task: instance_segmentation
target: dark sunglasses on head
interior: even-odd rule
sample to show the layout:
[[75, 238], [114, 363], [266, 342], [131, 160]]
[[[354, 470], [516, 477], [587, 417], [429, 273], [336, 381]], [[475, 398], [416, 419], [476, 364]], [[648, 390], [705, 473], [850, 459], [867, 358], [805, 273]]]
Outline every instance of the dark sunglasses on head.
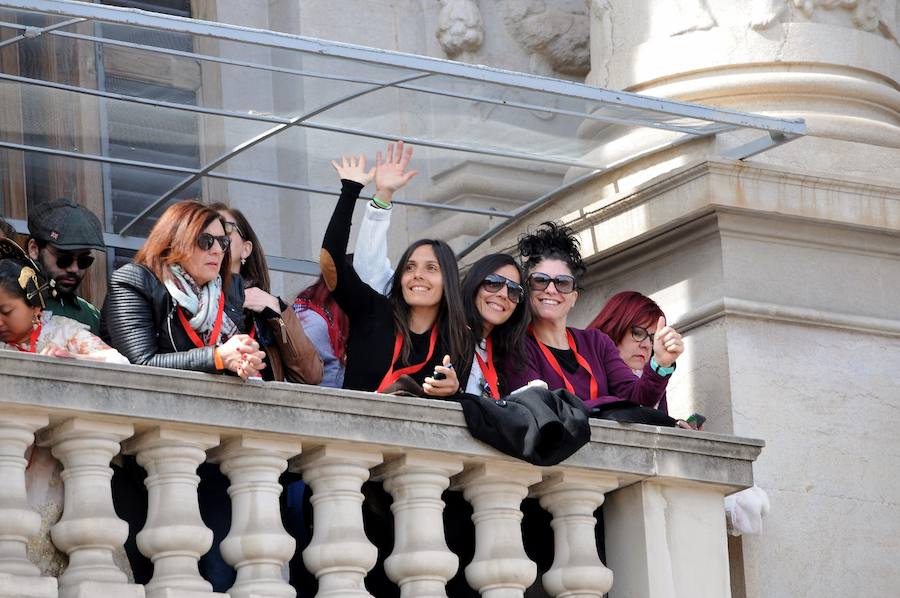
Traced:
[[654, 337], [655, 333], [650, 333], [646, 328], [639, 326], [634, 325], [630, 329], [633, 340], [640, 343], [645, 339], [649, 338], [651, 343], [655, 342], [654, 341]]
[[230, 244], [230, 239], [227, 235], [219, 236], [215, 236], [209, 233], [203, 232], [197, 237], [197, 244], [200, 249], [204, 251], [209, 251], [217, 240], [223, 251], [228, 251]]
[[74, 263], [76, 263], [79, 269], [84, 270], [90, 267], [93, 263], [95, 258], [89, 254], [84, 254], [76, 255], [68, 253], [56, 253], [56, 263], [57, 267], [64, 270], [70, 267]]
[[520, 284], [510, 280], [502, 275], [496, 274], [489, 274], [481, 281], [481, 286], [491, 293], [495, 293], [500, 291], [504, 285], [507, 287], [507, 295], [510, 301], [514, 303], [519, 303], [522, 299], [524, 293], [524, 289]]
[[535, 272], [530, 275], [528, 279], [528, 284], [531, 290], [542, 291], [547, 289], [552, 281], [558, 293], [567, 294], [572, 293], [575, 289], [575, 277], [568, 275], [560, 275], [553, 277], [541, 272]]
[[230, 221], [224, 221], [224, 229], [226, 234], [229, 235], [233, 232], [237, 232], [239, 236], [240, 236], [243, 240], [244, 236], [239, 226], [236, 222]]

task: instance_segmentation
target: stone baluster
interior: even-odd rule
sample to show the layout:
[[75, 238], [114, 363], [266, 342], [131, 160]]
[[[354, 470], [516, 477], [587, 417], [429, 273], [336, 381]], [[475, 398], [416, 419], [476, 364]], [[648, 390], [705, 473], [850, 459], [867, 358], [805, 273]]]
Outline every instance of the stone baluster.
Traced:
[[726, 525], [723, 509], [723, 490], [713, 485], [688, 484], [671, 481], [645, 481], [610, 493], [604, 511], [608, 560], [616, 572], [616, 584], [609, 597], [650, 596], [668, 598], [728, 598], [731, 594]]
[[158, 427], [143, 433], [125, 443], [125, 453], [136, 454], [138, 463], [147, 471], [148, 513], [145, 526], [137, 535], [137, 544], [142, 553], [153, 561], [154, 568], [153, 578], [145, 587], [148, 598], [183, 598], [223, 596], [212, 592], [211, 585], [199, 575], [198, 560], [211, 548], [213, 536], [201, 520], [197, 493], [199, 478], [196, 473], [198, 466], [206, 460], [206, 450], [219, 444], [218, 433], [184, 430], [167, 427]]
[[39, 445], [51, 447], [52, 454], [63, 463], [64, 508], [61, 520], [51, 528], [51, 536], [55, 545], [69, 555], [69, 565], [59, 579], [59, 598], [85, 598], [99, 596], [115, 596], [119, 598], [137, 598], [145, 596], [143, 586], [128, 583], [126, 574], [117, 567], [113, 558], [114, 551], [122, 550], [128, 534], [128, 524], [116, 516], [112, 501], [110, 460], [120, 451], [119, 442], [131, 436], [134, 430], [131, 424], [94, 421], [79, 417], [70, 419], [40, 434]]
[[301, 453], [300, 441], [243, 436], [228, 441], [210, 452], [210, 461], [219, 463], [222, 471], [231, 480], [228, 491], [232, 504], [232, 521], [230, 531], [219, 547], [224, 560], [236, 568], [237, 574], [236, 582], [228, 592], [230, 598], [295, 597], [297, 592], [283, 579], [282, 568], [294, 554], [296, 542], [284, 529], [281, 518], [279, 497], [282, 489], [278, 478], [287, 467], [287, 459]]
[[304, 481], [313, 489], [312, 502], [314, 514], [314, 528], [312, 540], [302, 555], [308, 570], [316, 575], [319, 585], [318, 598], [333, 597], [370, 597], [364, 585], [365, 574], [377, 563], [377, 549], [366, 537], [363, 524], [362, 511], [363, 496], [361, 491], [362, 485], [369, 477], [370, 468], [382, 462], [381, 452], [363, 446], [331, 444], [316, 449], [300, 458], [297, 464], [303, 473]]
[[552, 566], [542, 577], [543, 585], [546, 591], [556, 598], [602, 598], [612, 585], [614, 575], [602, 562], [598, 556], [595, 533], [596, 520], [593, 513], [603, 503], [605, 494], [619, 486], [616, 477], [585, 473], [564, 471], [556, 473], [533, 488], [534, 493], [539, 497], [541, 506], [550, 512], [553, 517], [551, 524], [554, 532], [554, 560]]
[[529, 559], [524, 550], [521, 526], [522, 519], [521, 502], [528, 494], [528, 488], [541, 480], [541, 472], [536, 468], [525, 464], [502, 462], [482, 463], [453, 479], [454, 486], [463, 488], [464, 496], [472, 506], [476, 537], [475, 552], [472, 562], [466, 567], [465, 574], [469, 585], [479, 591], [484, 598], [521, 598], [527, 588], [534, 583], [537, 573], [536, 564]]
[[48, 424], [48, 416], [16, 412], [5, 406], [3, 418], [0, 422], [0, 598], [10, 598], [24, 596], [39, 598], [55, 598], [57, 594], [57, 583], [55, 578], [41, 577], [38, 568], [29, 561], [27, 555], [27, 543], [40, 532], [41, 516], [28, 504], [25, 480], [26, 461], [24, 455], [27, 448], [34, 441], [34, 432]]
[[447, 546], [444, 533], [442, 492], [448, 488], [451, 476], [463, 470], [462, 460], [456, 457], [411, 451], [385, 464], [373, 472], [374, 477], [383, 479], [385, 489], [393, 498], [391, 509], [394, 517], [395, 538], [393, 552], [384, 562], [386, 575], [401, 588], [401, 598], [426, 597], [446, 597], [446, 583], [456, 574], [460, 560]]

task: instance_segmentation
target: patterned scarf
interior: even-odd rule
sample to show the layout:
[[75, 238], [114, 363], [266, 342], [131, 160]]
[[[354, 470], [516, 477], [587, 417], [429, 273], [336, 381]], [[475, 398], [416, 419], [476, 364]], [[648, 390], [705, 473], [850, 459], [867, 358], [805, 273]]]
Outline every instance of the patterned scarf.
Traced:
[[[214, 280], [200, 287], [184, 269], [178, 265], [168, 266], [169, 274], [164, 283], [168, 291], [178, 305], [190, 316], [189, 323], [191, 327], [205, 342], [209, 342], [209, 337], [214, 326], [218, 311], [219, 298], [222, 292], [221, 283], [221, 277], [217, 276]], [[237, 332], [237, 326], [224, 314], [220, 336], [215, 343], [220, 345]]]

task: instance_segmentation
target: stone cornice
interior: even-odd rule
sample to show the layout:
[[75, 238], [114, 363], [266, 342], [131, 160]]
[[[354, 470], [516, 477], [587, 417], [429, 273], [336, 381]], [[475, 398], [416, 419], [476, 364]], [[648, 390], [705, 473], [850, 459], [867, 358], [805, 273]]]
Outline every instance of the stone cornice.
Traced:
[[[655, 178], [640, 187], [604, 198], [582, 208], [580, 217], [566, 220], [578, 232], [590, 239], [599, 238], [601, 242], [584, 248], [588, 263], [607, 259], [649, 239], [665, 236], [667, 232], [700, 220], [712, 213], [736, 213], [808, 222], [811, 226], [827, 224], [848, 229], [880, 229], [890, 234], [900, 233], [900, 187], [885, 181], [870, 181], [858, 178], [829, 176], [825, 173], [813, 173], [762, 164], [710, 158]], [[786, 187], [796, 188], [798, 193], [788, 193], [779, 198], [773, 196]], [[641, 252], [645, 254], [656, 245], [643, 243]], [[630, 219], [628, 213], [642, 210], [640, 218]], [[890, 254], [897, 253], [886, 246], [883, 250]], [[624, 226], [617, 226], [615, 218], [620, 218]], [[679, 230], [679, 238], [685, 230]]]
[[680, 332], [684, 333], [726, 316], [779, 322], [800, 325], [831, 328], [841, 330], [891, 337], [900, 337], [900, 321], [847, 314], [824, 310], [797, 307], [730, 297], [725, 297], [700, 306], [684, 314], [673, 324]]

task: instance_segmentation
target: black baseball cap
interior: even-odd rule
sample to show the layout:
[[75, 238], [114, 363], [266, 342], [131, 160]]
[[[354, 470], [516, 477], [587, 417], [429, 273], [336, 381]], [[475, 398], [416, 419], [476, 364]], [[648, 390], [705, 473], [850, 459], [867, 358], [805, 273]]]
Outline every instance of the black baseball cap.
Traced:
[[101, 223], [95, 214], [66, 197], [53, 200], [39, 203], [29, 210], [28, 221], [29, 234], [34, 238], [47, 243], [61, 250], [75, 250], [88, 248], [106, 251]]

